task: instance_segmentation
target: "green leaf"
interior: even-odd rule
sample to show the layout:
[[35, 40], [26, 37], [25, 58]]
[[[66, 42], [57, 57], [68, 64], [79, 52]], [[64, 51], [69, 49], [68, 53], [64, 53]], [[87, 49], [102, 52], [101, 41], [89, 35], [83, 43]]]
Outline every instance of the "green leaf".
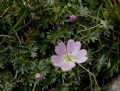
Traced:
[[104, 55], [102, 55], [100, 59], [98, 61], [97, 66], [97, 70], [98, 72], [101, 71], [102, 67], [104, 66], [107, 59], [108, 58]]

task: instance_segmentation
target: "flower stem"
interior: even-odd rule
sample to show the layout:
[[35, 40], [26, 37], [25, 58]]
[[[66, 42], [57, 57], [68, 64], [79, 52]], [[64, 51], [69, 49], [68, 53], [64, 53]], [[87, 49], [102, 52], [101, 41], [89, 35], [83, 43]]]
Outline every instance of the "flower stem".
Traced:
[[83, 66], [81, 64], [77, 64], [80, 66], [85, 70], [92, 76], [93, 76], [95, 82], [98, 88], [99, 89], [100, 89], [95, 77], [93, 74], [94, 73], [92, 73]]
[[38, 80], [36, 80], [34, 84], [34, 86], [32, 90], [33, 91], [35, 91], [35, 88], [38, 82]]
[[93, 88], [92, 85], [93, 82], [92, 81], [91, 75], [89, 73], [90, 83], [91, 91], [93, 91], [92, 88]]
[[64, 87], [64, 73], [62, 73], [62, 84]]

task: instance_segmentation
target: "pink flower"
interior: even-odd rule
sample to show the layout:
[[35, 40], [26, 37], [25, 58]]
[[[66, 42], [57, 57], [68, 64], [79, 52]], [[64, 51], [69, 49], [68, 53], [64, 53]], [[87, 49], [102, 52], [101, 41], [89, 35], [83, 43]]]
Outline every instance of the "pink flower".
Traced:
[[66, 46], [63, 42], [58, 43], [57, 47], [56, 45], [55, 48], [56, 55], [54, 55], [51, 57], [51, 61], [52, 61], [54, 66], [60, 67], [63, 71], [67, 71], [73, 69], [71, 68], [75, 67], [76, 64], [74, 63], [82, 63], [86, 61], [87, 59], [87, 51], [85, 49], [81, 49], [81, 43], [79, 41], [75, 42], [74, 40], [70, 39], [67, 44]]
[[74, 15], [70, 15], [72, 16], [69, 16], [69, 20], [73, 22], [74, 21], [78, 18]]

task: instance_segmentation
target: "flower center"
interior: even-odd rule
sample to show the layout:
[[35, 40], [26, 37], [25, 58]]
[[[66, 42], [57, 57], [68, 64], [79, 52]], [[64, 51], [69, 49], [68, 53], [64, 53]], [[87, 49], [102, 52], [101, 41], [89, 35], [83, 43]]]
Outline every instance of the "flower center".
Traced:
[[73, 58], [71, 54], [65, 54], [63, 58], [64, 58], [65, 61], [72, 61]]

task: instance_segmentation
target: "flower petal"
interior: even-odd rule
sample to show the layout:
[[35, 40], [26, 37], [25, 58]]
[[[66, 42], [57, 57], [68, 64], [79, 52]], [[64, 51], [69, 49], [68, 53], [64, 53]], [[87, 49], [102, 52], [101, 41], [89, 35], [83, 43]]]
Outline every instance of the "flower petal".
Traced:
[[64, 62], [64, 63], [61, 67], [62, 70], [64, 71], [68, 71], [72, 69], [74, 66], [75, 68], [75, 63], [73, 62]]
[[54, 55], [51, 57], [51, 61], [52, 61], [54, 66], [56, 66], [60, 67], [63, 63], [61, 62], [63, 62], [61, 57], [56, 55]]
[[81, 63], [85, 62], [88, 58], [87, 55], [87, 51], [85, 49], [81, 49], [83, 50], [80, 50], [78, 54], [75, 56], [74, 55], [74, 60], [73, 61], [77, 63]]
[[80, 50], [81, 46], [81, 43], [78, 41], [77, 41], [74, 46], [74, 49], [72, 53], [73, 56], [77, 55]]
[[57, 44], [59, 45], [57, 46], [55, 46], [55, 50], [56, 54], [60, 56], [61, 55], [65, 54], [66, 52], [66, 48], [64, 43], [62, 42], [61, 42]]
[[68, 41], [67, 46], [67, 51], [73, 54], [74, 55], [78, 54], [79, 51], [81, 47], [81, 43], [79, 41], [75, 42], [75, 41], [71, 39], [71, 40]]
[[72, 52], [74, 47], [75, 46], [73, 46], [75, 42], [73, 41], [75, 40], [70, 39], [67, 44], [67, 50], [68, 52]]

